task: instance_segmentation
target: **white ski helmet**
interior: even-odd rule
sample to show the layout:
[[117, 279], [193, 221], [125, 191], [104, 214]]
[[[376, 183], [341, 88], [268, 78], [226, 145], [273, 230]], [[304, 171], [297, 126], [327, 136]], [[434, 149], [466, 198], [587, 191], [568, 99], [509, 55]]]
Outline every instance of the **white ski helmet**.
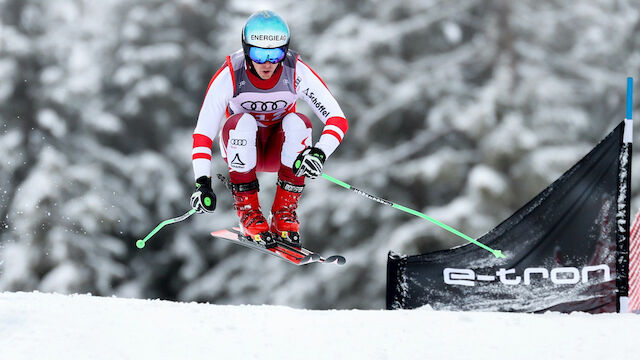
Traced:
[[256, 12], [249, 17], [242, 30], [242, 43], [245, 56], [248, 60], [254, 61], [260, 64], [267, 62], [277, 63], [283, 60], [288, 50], [290, 39], [290, 33], [287, 23], [278, 15], [274, 11], [265, 10]]

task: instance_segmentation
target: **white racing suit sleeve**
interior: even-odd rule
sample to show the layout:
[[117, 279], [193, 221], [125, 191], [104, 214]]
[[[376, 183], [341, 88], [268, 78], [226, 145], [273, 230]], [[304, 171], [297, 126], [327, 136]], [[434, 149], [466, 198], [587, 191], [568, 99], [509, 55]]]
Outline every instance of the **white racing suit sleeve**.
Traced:
[[195, 178], [196, 179], [202, 176], [211, 176], [211, 169], [213, 141], [219, 129], [221, 121], [225, 115], [229, 100], [233, 97], [233, 82], [230, 68], [225, 64], [214, 76], [210, 83], [199, 114], [196, 127], [193, 136], [193, 145], [192, 160]]
[[325, 125], [318, 141], [315, 146], [323, 151], [328, 158], [340, 144], [348, 129], [348, 122], [338, 103], [329, 90], [321, 78], [307, 65], [298, 57], [296, 68], [296, 81], [297, 85], [296, 90], [299, 98], [303, 98], [310, 106], [316, 115]]

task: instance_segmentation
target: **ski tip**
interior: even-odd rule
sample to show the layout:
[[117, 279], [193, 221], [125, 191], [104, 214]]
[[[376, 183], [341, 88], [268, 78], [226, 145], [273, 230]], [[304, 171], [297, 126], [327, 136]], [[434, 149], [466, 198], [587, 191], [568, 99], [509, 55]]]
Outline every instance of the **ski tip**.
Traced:
[[346, 263], [346, 259], [343, 256], [339, 255], [332, 255], [334, 256], [330, 256], [325, 259], [325, 263], [334, 263], [338, 265], [343, 265]]
[[300, 260], [299, 265], [303, 265], [311, 263], [320, 261], [321, 257], [317, 254], [313, 253], [313, 254], [306, 255], [305, 257]]
[[137, 240], [136, 243], [137, 248], [141, 249], [145, 247], [145, 241], [141, 240]]

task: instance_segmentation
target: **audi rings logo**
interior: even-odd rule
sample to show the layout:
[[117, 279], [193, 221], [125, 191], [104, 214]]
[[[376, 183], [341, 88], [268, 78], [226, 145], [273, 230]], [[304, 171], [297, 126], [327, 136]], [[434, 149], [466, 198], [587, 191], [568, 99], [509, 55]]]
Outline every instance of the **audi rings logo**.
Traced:
[[275, 101], [246, 101], [240, 104], [245, 110], [254, 111], [273, 111], [283, 109], [287, 107], [287, 102], [283, 100], [279, 100]]
[[229, 140], [231, 145], [239, 146], [243, 146], [247, 145], [247, 140], [243, 139], [231, 139]]

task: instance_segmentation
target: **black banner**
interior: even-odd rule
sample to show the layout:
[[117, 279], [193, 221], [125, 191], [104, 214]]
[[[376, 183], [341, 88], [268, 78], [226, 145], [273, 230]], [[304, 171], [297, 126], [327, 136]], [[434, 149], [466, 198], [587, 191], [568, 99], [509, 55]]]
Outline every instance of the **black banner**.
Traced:
[[579, 311], [596, 313], [617, 311], [619, 292], [626, 295], [628, 259], [630, 151], [631, 143], [623, 143], [624, 121], [588, 154], [547, 188], [497, 227], [477, 240], [504, 253], [506, 259], [500, 259], [472, 244], [451, 249], [413, 256], [401, 256], [390, 252], [387, 271], [387, 309], [416, 308], [427, 304], [438, 310], [539, 312], [548, 310], [564, 312]]

